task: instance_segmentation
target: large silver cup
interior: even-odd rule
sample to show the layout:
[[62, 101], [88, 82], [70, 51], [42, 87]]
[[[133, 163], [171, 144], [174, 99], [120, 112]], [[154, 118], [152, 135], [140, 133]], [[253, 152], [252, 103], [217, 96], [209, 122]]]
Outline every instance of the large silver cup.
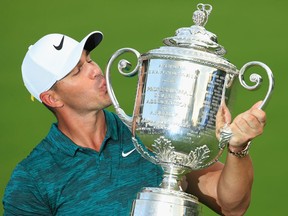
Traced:
[[[253, 90], [258, 87], [262, 79], [260, 75], [254, 73], [250, 77], [250, 81], [256, 84], [252, 86], [247, 85], [244, 79], [244, 71], [253, 66], [260, 66], [267, 72], [269, 80], [269, 88], [260, 108], [265, 105], [271, 94], [274, 83], [272, 73], [268, 66], [260, 62], [253, 61], [246, 64], [239, 70], [232, 64], [227, 61], [223, 56], [226, 52], [224, 48], [218, 44], [216, 35], [206, 30], [204, 26], [212, 9], [211, 5], [198, 4], [193, 16], [194, 25], [188, 28], [181, 28], [177, 30], [175, 36], [164, 39], [165, 46], [150, 51], [142, 55], [136, 50], [129, 48], [124, 48], [116, 51], [109, 61], [106, 70], [107, 87], [117, 114], [130, 129], [132, 133], [132, 139], [135, 147], [142, 156], [151, 162], [157, 164], [163, 168], [164, 173], [161, 185], [154, 188], [146, 187], [140, 192], [133, 204], [131, 215], [143, 215], [147, 216], [162, 215], [198, 215], [200, 211], [198, 198], [182, 191], [181, 180], [184, 175], [193, 170], [204, 169], [217, 161], [231, 136], [230, 131], [222, 130], [220, 137], [216, 137], [217, 125], [217, 116], [221, 103], [228, 102], [230, 89], [232, 88], [234, 78], [238, 77], [242, 86], [249, 90]], [[111, 64], [121, 55], [130, 51], [136, 55], [138, 62], [136, 67], [130, 72], [125, 71], [131, 64], [126, 60], [120, 60], [118, 64], [118, 71], [125, 76], [130, 77], [138, 74], [138, 84], [132, 118], [128, 116], [121, 108], [115, 96], [110, 79]]]

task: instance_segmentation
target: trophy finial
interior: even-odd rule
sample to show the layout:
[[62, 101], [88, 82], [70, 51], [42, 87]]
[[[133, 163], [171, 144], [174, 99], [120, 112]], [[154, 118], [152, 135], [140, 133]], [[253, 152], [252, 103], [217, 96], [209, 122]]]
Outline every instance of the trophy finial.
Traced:
[[193, 14], [192, 19], [195, 24], [196, 25], [201, 26], [205, 26], [208, 20], [208, 18], [212, 10], [212, 5], [208, 4], [205, 4], [199, 3], [197, 6], [198, 11], [197, 9]]
[[226, 51], [223, 46], [219, 45], [216, 35], [208, 31], [204, 27], [208, 20], [208, 18], [212, 10], [212, 6], [210, 4], [206, 4], [198, 3], [196, 12], [195, 10], [192, 17], [194, 24], [190, 27], [186, 27], [180, 28], [176, 30], [176, 35], [173, 37], [168, 37], [163, 40], [164, 44], [170, 46], [187, 48], [191, 48], [215, 54], [221, 56], [225, 55]]

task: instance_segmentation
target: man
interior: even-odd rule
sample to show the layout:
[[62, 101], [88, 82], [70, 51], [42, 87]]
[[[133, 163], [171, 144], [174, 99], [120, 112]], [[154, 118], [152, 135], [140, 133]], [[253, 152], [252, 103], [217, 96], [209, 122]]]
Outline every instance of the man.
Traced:
[[[106, 82], [99, 66], [91, 60], [89, 53], [102, 41], [102, 33], [95, 31], [86, 36], [80, 43], [69, 37], [61, 34], [54, 34], [46, 35], [29, 48], [22, 65], [22, 74], [25, 86], [32, 95], [54, 113], [57, 119], [57, 123], [53, 124], [48, 134], [32, 152], [29, 156], [17, 165], [6, 188], [3, 200], [5, 215], [129, 215], [133, 199], [143, 186], [158, 186], [161, 181], [162, 173], [159, 167], [143, 159], [134, 149], [129, 130], [116, 115], [105, 110], [111, 103], [106, 87]], [[230, 123], [230, 128], [233, 134], [229, 144], [229, 151], [225, 165], [219, 162], [204, 170], [191, 172], [187, 177], [187, 192], [192, 193], [198, 197], [200, 201], [218, 213], [226, 215], [243, 215], [249, 206], [253, 175], [252, 161], [247, 153], [248, 142], [262, 133], [266, 120], [265, 113], [258, 108], [259, 102], [249, 110], [237, 116], [232, 123], [229, 111], [224, 104], [221, 109], [218, 125], [222, 126], [226, 123]]]

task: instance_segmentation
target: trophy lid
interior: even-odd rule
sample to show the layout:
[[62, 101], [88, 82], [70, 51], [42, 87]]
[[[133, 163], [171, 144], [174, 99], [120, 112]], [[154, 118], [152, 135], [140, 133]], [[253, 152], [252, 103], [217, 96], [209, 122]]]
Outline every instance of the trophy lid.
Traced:
[[183, 27], [178, 29], [175, 36], [166, 38], [162, 42], [166, 45], [156, 49], [150, 50], [149, 52], [142, 54], [142, 60], [159, 58], [163, 59], [186, 60], [206, 65], [220, 69], [225, 71], [231, 74], [238, 74], [238, 71], [235, 65], [232, 64], [223, 56], [227, 53], [224, 47], [218, 44], [216, 35], [206, 30], [204, 27], [208, 20], [208, 17], [212, 10], [212, 5], [199, 3], [197, 6], [197, 10], [193, 13], [193, 18], [194, 24], [190, 27]]
[[165, 38], [163, 41], [165, 45], [170, 46], [182, 47], [187, 48], [191, 48], [211, 53], [222, 56], [226, 54], [226, 51], [223, 46], [219, 45], [217, 41], [217, 36], [214, 34], [206, 30], [204, 27], [208, 20], [209, 15], [212, 10], [212, 5], [199, 3], [197, 6], [197, 10], [194, 12], [192, 18], [194, 23], [191, 27], [187, 27], [179, 28], [176, 32], [176, 36], [172, 37]]

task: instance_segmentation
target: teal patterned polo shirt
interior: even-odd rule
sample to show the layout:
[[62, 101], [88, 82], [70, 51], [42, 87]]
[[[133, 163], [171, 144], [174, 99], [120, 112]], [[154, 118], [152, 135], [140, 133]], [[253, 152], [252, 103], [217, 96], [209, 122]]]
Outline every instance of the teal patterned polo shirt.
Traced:
[[52, 124], [50, 131], [47, 136], [35, 148], [30, 155], [17, 165], [6, 188], [3, 200], [4, 210], [4, 215], [75, 215], [79, 216], [98, 215], [129, 215], [133, 201], [136, 197], [137, 192], [141, 191], [141, 187], [152, 186], [150, 187], [158, 186], [162, 179], [162, 173], [161, 168], [144, 159], [137, 151], [133, 151], [126, 157], [122, 157], [122, 152], [126, 153], [131, 151], [134, 147], [131, 138], [131, 132], [114, 113], [105, 111], [107, 126], [107, 133], [99, 152], [86, 148], [80, 147], [74, 143], [57, 128], [57, 124]]

